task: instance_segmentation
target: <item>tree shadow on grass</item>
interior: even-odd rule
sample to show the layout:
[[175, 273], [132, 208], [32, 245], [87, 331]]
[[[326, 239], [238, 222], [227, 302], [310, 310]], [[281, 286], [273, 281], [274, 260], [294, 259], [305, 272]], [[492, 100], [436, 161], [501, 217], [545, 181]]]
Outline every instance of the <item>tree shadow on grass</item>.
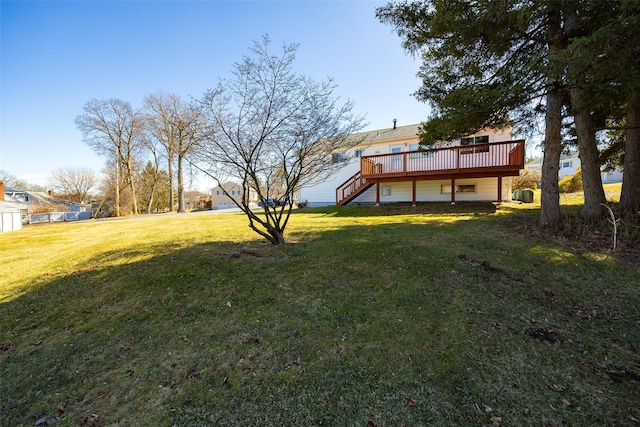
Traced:
[[379, 206], [367, 205], [331, 206], [324, 207], [304, 208], [292, 211], [295, 214], [304, 214], [311, 213], [315, 214], [322, 213], [330, 214], [337, 217], [359, 217], [382, 216], [389, 216], [413, 214], [436, 215], [468, 215], [491, 214], [496, 212], [496, 204], [489, 202], [458, 202], [455, 204], [440, 202], [419, 202], [415, 207], [409, 202], [407, 203], [396, 203], [384, 204]]
[[[585, 401], [611, 386], [607, 381], [590, 376], [584, 365], [570, 365], [558, 352], [580, 357], [570, 343], [541, 344], [524, 333], [530, 325], [527, 320], [562, 315], [564, 306], [550, 304], [534, 278], [526, 287], [511, 275], [529, 275], [531, 268], [500, 267], [509, 274], [494, 274], [486, 265], [501, 265], [495, 260], [505, 252], [503, 235], [492, 239], [472, 224], [456, 226], [435, 221], [424, 224], [347, 225], [283, 248], [260, 242], [209, 242], [174, 248], [163, 242], [103, 253], [74, 271], [61, 271], [16, 299], [0, 304], [0, 425], [32, 424], [47, 414], [73, 425], [86, 416], [98, 415], [101, 425], [247, 425], [261, 422], [271, 425], [364, 425], [370, 417], [380, 424], [486, 424], [487, 413], [475, 411], [476, 402], [485, 402], [518, 425], [538, 425], [513, 408], [513, 402], [523, 402], [544, 409], [541, 418], [585, 425], [619, 420], [621, 408], [631, 408], [638, 391], [628, 384], [599, 396], [597, 407], [584, 402], [581, 412], [558, 414], [548, 409], [559, 393], [545, 386], [544, 380], [571, 389], [573, 398]], [[520, 259], [543, 264], [545, 254], [530, 253], [527, 244], [519, 241]], [[604, 274], [592, 274], [588, 286], [596, 290], [608, 280]], [[555, 300], [576, 301], [572, 290], [555, 289]], [[524, 359], [536, 370], [517, 377]], [[611, 334], [607, 319], [598, 319], [601, 331]], [[597, 344], [585, 338], [581, 344], [596, 352]], [[573, 326], [564, 325], [563, 336], [572, 336]], [[506, 365], [504, 359], [514, 359], [518, 369]], [[531, 386], [515, 388], [514, 380]]]

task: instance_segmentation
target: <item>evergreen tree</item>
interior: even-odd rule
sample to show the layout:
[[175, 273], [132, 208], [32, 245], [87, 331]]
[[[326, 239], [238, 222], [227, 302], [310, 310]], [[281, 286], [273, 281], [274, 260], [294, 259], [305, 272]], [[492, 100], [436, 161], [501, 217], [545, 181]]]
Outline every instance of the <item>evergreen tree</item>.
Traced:
[[422, 57], [422, 64], [419, 75], [422, 79], [422, 85], [415, 95], [433, 107], [434, 115], [422, 125], [420, 136], [422, 145], [430, 145], [439, 140], [450, 140], [474, 133], [484, 128], [511, 126], [525, 128], [536, 122], [538, 116], [544, 110], [546, 124], [542, 186], [542, 206], [540, 222], [544, 225], [557, 223], [560, 219], [559, 198], [557, 183], [561, 145], [562, 114], [563, 110], [562, 72], [556, 60], [567, 43], [562, 31], [561, 5], [555, 2], [506, 0], [501, 2], [481, 1], [477, 2], [434, 0], [435, 1], [391, 3], [377, 10], [377, 16], [383, 22], [390, 24], [403, 39], [405, 49]]

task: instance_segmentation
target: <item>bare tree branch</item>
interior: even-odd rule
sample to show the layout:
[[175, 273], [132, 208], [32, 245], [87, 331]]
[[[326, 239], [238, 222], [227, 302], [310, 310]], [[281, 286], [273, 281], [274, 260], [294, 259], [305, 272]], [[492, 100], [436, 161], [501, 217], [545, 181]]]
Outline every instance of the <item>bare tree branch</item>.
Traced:
[[[300, 186], [310, 182], [319, 182], [328, 178], [345, 164], [332, 161], [332, 152], [348, 150], [362, 142], [350, 135], [362, 129], [365, 118], [352, 114], [353, 104], [350, 100], [340, 106], [333, 94], [336, 85], [332, 79], [316, 82], [292, 70], [298, 45], [283, 45], [281, 55], [273, 55], [269, 50], [270, 40], [265, 36], [262, 41], [254, 43], [251, 54], [235, 65], [232, 79], [220, 81], [217, 87], [206, 92], [199, 103], [207, 120], [203, 143], [198, 152], [198, 168], [221, 183], [224, 177], [231, 177], [242, 183], [243, 193], [242, 202], [233, 201], [248, 216], [249, 227], [275, 244], [284, 243], [284, 231]], [[262, 212], [255, 212], [250, 205], [250, 193], [256, 194], [262, 205]]]

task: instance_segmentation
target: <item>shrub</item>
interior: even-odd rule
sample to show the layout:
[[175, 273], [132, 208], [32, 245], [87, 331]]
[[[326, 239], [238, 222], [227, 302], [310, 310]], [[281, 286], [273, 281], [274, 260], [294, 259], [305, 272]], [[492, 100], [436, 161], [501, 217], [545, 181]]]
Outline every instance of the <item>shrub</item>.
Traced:
[[534, 169], [526, 169], [520, 170], [520, 176], [512, 178], [512, 190], [531, 189], [536, 189], [541, 180], [541, 172]]
[[578, 192], [582, 190], [582, 180], [581, 169], [579, 166], [576, 172], [573, 176], [568, 176], [563, 179], [558, 183], [560, 193], [573, 193]]

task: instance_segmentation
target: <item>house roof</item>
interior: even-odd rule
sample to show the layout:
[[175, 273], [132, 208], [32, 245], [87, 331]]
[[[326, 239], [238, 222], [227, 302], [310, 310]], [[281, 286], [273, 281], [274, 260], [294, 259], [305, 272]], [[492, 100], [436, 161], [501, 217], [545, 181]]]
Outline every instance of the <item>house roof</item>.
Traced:
[[[365, 145], [369, 145], [394, 141], [418, 140], [419, 139], [418, 135], [421, 124], [409, 124], [411, 125], [400, 126], [364, 132], [356, 133], [349, 136], [357, 140], [361, 140], [360, 144]], [[485, 132], [485, 130], [480, 132]]]
[[351, 135], [353, 138], [362, 139], [362, 144], [366, 145], [397, 140], [403, 140], [417, 138], [420, 124], [411, 124], [413, 125], [399, 126], [395, 128], [389, 128], [370, 131], [357, 133]]
[[0, 200], [0, 212], [18, 212], [22, 210], [28, 209], [28, 204], [13, 200]]
[[26, 195], [30, 196], [32, 203], [43, 203], [62, 204], [67, 205], [73, 202], [67, 202], [63, 200], [50, 196], [48, 193], [35, 191], [23, 190], [22, 188], [12, 187], [5, 187], [5, 197], [8, 199], [16, 200], [16, 195]]
[[[567, 160], [572, 160], [579, 159], [578, 153], [576, 152], [570, 152], [568, 153], [561, 153], [560, 160], [561, 162]], [[541, 166], [543, 162], [543, 158], [540, 158], [528, 163], [524, 166], [529, 168], [536, 167], [541, 167]]]

